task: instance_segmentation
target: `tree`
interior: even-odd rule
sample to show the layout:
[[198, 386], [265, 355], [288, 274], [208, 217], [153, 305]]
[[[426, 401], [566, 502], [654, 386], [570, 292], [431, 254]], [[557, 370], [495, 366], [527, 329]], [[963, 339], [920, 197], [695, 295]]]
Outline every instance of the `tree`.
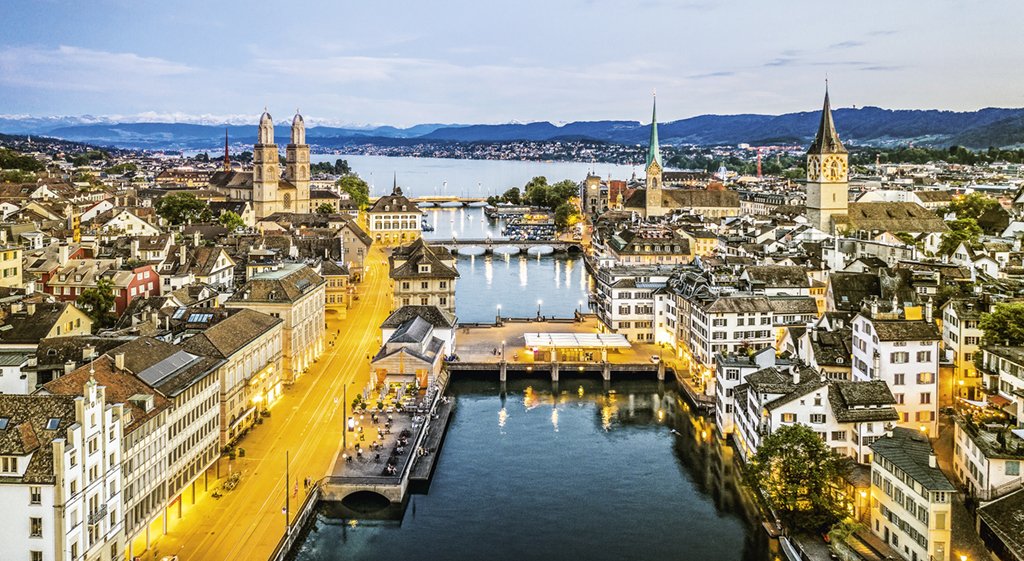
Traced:
[[109, 174], [123, 174], [130, 171], [133, 172], [138, 170], [138, 166], [132, 162], [125, 162], [118, 164], [114, 165], [107, 168], [104, 171]]
[[321, 203], [316, 209], [316, 214], [326, 215], [334, 213], [335, 210], [333, 206], [328, 203]]
[[1014, 303], [1004, 303], [998, 304], [988, 313], [982, 314], [979, 326], [984, 332], [983, 341], [985, 345], [1015, 346], [1024, 345], [1024, 301]]
[[955, 213], [957, 219], [971, 219], [976, 220], [987, 211], [995, 207], [999, 206], [999, 202], [995, 199], [981, 193], [976, 192], [953, 198], [950, 204], [944, 209], [945, 213]]
[[348, 175], [339, 179], [336, 184], [342, 192], [347, 193], [352, 200], [357, 204], [360, 209], [365, 209], [369, 204], [369, 187], [367, 183], [356, 175]]
[[761, 490], [769, 505], [792, 531], [818, 531], [831, 526], [846, 516], [847, 511], [838, 492], [838, 482], [850, 469], [849, 460], [838, 455], [811, 429], [805, 425], [796, 424], [782, 426], [764, 440], [749, 464], [746, 475], [752, 485]]
[[501, 198], [504, 202], [510, 203], [516, 205], [522, 204], [521, 192], [518, 187], [512, 187], [504, 192]]
[[245, 227], [245, 223], [241, 216], [231, 211], [225, 211], [218, 217], [218, 222], [229, 230], [232, 231]]
[[555, 209], [555, 224], [558, 229], [564, 230], [576, 224], [580, 220], [580, 215], [577, 206], [569, 202], [564, 202]]
[[538, 176], [533, 178], [525, 185], [524, 190], [526, 200], [530, 205], [538, 207], [547, 207], [549, 203], [549, 195], [550, 189], [547, 183], [546, 177], [542, 176]]
[[975, 220], [970, 218], [964, 218], [951, 221], [947, 221], [947, 225], [950, 229], [942, 235], [938, 252], [943, 255], [951, 255], [961, 243], [966, 242], [969, 244], [973, 244], [979, 239], [983, 232]]
[[77, 303], [93, 320], [97, 327], [108, 327], [113, 325], [115, 317], [111, 309], [115, 304], [114, 285], [110, 279], [99, 279], [94, 287], [84, 289], [77, 299]]
[[206, 202], [199, 199], [190, 193], [177, 193], [167, 195], [160, 199], [156, 206], [156, 212], [162, 218], [175, 225], [209, 220], [211, 216], [209, 206]]

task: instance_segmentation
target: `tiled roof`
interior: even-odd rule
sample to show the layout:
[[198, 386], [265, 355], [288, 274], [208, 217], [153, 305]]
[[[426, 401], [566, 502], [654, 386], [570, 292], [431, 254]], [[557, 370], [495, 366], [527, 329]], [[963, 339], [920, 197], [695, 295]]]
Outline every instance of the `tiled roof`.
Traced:
[[900, 415], [892, 405], [896, 403], [895, 399], [885, 382], [880, 380], [869, 381], [839, 381], [831, 382], [829, 388], [829, 401], [834, 414], [839, 422], [853, 422], [896, 421], [900, 420]]
[[914, 202], [872, 202], [868, 203], [850, 203], [845, 218], [845, 222], [851, 230], [857, 230], [922, 233], [940, 233], [948, 230], [946, 223], [933, 212]]
[[0, 342], [8, 344], [36, 344], [48, 335], [65, 310], [73, 304], [67, 302], [49, 304], [37, 304], [34, 313], [30, 315], [24, 312], [15, 313], [7, 317], [5, 324], [0, 330]]
[[942, 339], [935, 323], [921, 320], [873, 320], [872, 324], [879, 339], [883, 341], [934, 341]]
[[194, 353], [223, 358], [228, 358], [246, 345], [272, 329], [283, 321], [279, 318], [248, 309], [241, 309], [236, 313], [213, 326], [201, 333], [190, 338], [183, 343], [182, 348]]
[[929, 491], [944, 491], [951, 492], [956, 490], [938, 467], [929, 467], [929, 456], [934, 453], [927, 436], [916, 430], [903, 427], [895, 427], [892, 431], [892, 436], [885, 436], [870, 445], [876, 456], [876, 464], [879, 457], [886, 459], [911, 477]]
[[[68, 428], [77, 422], [75, 398], [66, 396], [0, 394], [0, 418], [8, 419], [6, 429], [0, 429], [0, 455], [22, 456], [31, 454], [29, 463], [22, 477], [0, 476], [0, 482], [47, 483], [55, 483], [54, 458], [50, 443], [55, 439], [65, 438]], [[48, 430], [48, 424], [51, 419], [58, 419], [56, 430]]]
[[411, 318], [418, 317], [423, 319], [436, 328], [451, 328], [455, 326], [457, 321], [455, 316], [435, 306], [413, 306], [403, 306], [391, 314], [381, 325], [381, 329], [397, 328]]
[[246, 302], [260, 302], [275, 303], [294, 302], [302, 298], [306, 293], [325, 283], [324, 279], [313, 271], [308, 265], [286, 264], [279, 269], [258, 274], [248, 281], [232, 295], [228, 302], [235, 304], [242, 304]]
[[806, 269], [799, 266], [768, 265], [748, 267], [743, 271], [751, 283], [763, 284], [768, 288], [808, 288], [810, 284]]
[[977, 513], [986, 524], [1018, 558], [1024, 557], [1024, 489], [1022, 489], [978, 508]]

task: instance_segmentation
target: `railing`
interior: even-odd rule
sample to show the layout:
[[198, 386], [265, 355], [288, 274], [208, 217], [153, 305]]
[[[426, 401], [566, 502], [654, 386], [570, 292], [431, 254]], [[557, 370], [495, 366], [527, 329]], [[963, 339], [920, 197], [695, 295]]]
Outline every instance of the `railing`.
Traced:
[[91, 513], [88, 518], [88, 524], [93, 525], [97, 523], [103, 519], [107, 514], [108, 510], [106, 504], [103, 504], [95, 511]]
[[285, 533], [281, 538], [270, 557], [268, 561], [283, 561], [288, 558], [290, 552], [295, 543], [299, 538], [306, 523], [311, 514], [315, 511], [315, 507], [319, 501], [322, 491], [321, 487], [324, 480], [314, 482], [309, 492], [299, 508], [291, 524], [286, 527]]

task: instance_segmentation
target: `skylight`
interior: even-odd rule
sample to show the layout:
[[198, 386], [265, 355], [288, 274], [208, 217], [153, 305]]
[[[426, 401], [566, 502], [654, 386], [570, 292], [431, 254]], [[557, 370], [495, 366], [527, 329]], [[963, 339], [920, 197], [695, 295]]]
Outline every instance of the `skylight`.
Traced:
[[4, 417], [0, 417], [0, 430], [4, 430], [8, 427], [9, 421], [11, 419]]
[[57, 430], [59, 426], [60, 422], [60, 418], [50, 418], [47, 423], [46, 430]]

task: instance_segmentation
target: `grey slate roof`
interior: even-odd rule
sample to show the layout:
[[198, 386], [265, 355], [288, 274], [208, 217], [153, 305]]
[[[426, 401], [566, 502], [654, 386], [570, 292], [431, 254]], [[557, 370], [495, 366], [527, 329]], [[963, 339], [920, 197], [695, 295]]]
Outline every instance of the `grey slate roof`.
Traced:
[[942, 339], [935, 323], [921, 320], [873, 320], [872, 324], [879, 340], [886, 341], [934, 341]]
[[419, 317], [426, 321], [435, 328], [451, 328], [455, 326], [457, 321], [455, 316], [435, 306], [430, 306], [410, 305], [408, 306], [403, 306], [387, 317], [380, 327], [381, 329], [398, 328], [407, 321], [415, 317]]
[[1005, 545], [1019, 557], [1024, 557], [1024, 489], [1023, 489], [978, 508], [977, 513], [987, 526], [1002, 540]]
[[875, 454], [875, 463], [880, 458], [884, 458], [903, 471], [929, 491], [943, 491], [954, 492], [955, 488], [938, 467], [929, 467], [929, 456], [933, 454], [933, 450], [927, 436], [916, 430], [903, 427], [894, 427], [891, 436], [885, 436], [870, 445]]
[[856, 422], [897, 421], [901, 418], [893, 406], [896, 402], [886, 383], [880, 379], [869, 381], [840, 381], [832, 382], [829, 387], [829, 401], [834, 414], [839, 422]]
[[198, 354], [223, 358], [228, 358], [251, 342], [283, 322], [283, 320], [255, 311], [247, 309], [240, 309], [237, 313], [185, 341], [182, 346], [185, 350]]

